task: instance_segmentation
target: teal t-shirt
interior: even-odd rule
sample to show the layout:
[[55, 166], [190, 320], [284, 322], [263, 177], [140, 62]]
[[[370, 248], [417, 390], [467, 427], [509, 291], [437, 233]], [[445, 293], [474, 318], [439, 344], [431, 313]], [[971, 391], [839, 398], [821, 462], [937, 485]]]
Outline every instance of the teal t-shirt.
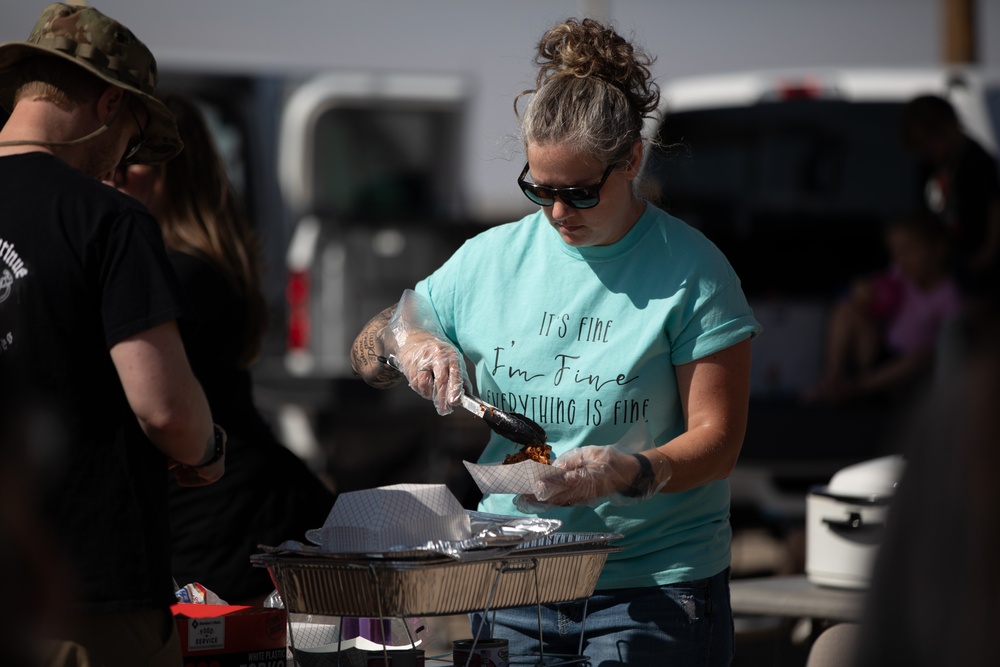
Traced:
[[[635, 423], [644, 423], [656, 444], [663, 445], [683, 432], [684, 425], [674, 368], [756, 335], [760, 331], [735, 274], [725, 257], [702, 233], [651, 205], [621, 241], [609, 246], [577, 248], [565, 244], [540, 211], [517, 222], [494, 227], [467, 241], [444, 265], [414, 288], [430, 301], [445, 333], [474, 364], [475, 382], [482, 399], [499, 407], [526, 415], [544, 427], [556, 457], [575, 447], [617, 443]], [[598, 582], [599, 589], [660, 585], [712, 576], [728, 566], [730, 557], [729, 484], [723, 479], [683, 493], [660, 493], [654, 498], [634, 505], [558, 508], [545, 512], [543, 516], [561, 519], [565, 531], [622, 533], [623, 552], [611, 554]], [[499, 462], [518, 447], [493, 433], [478, 462]], [[487, 512], [518, 516], [512, 495], [491, 494], [479, 506]]]

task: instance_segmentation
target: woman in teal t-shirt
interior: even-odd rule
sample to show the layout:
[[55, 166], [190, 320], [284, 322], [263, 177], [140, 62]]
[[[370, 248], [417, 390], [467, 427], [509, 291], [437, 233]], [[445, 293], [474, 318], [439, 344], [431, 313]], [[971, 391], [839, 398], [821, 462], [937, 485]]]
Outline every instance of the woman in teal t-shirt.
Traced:
[[[733, 629], [728, 585], [730, 550], [728, 481], [744, 439], [749, 391], [750, 339], [760, 331], [729, 262], [702, 234], [640, 198], [635, 187], [643, 160], [643, 119], [658, 108], [659, 93], [648, 72], [651, 59], [609, 28], [587, 19], [569, 20], [549, 29], [538, 46], [538, 78], [520, 120], [528, 159], [517, 181], [523, 193], [541, 209], [517, 222], [495, 227], [473, 238], [435, 272], [415, 286], [413, 297], [431, 313], [434, 327], [409, 331], [405, 344], [393, 348], [402, 375], [378, 361], [386, 353], [382, 338], [395, 306], [374, 317], [355, 342], [351, 357], [357, 374], [374, 387], [394, 386], [404, 379], [444, 415], [458, 402], [465, 380], [462, 356], [474, 362], [478, 393], [494, 405], [527, 415], [545, 429], [561, 474], [541, 485], [534, 496], [486, 495], [480, 508], [502, 514], [539, 513], [562, 520], [564, 531], [622, 533], [622, 552], [610, 555], [593, 596], [586, 601], [543, 606], [541, 626], [545, 653], [578, 654], [581, 648], [592, 664], [730, 665], [733, 653]], [[539, 622], [536, 607], [498, 611], [486, 619], [494, 636], [508, 639], [512, 655], [539, 653]], [[514, 449], [510, 442], [493, 433], [479, 462], [495, 462]], [[639, 432], [646, 448], [634, 456], [613, 445]]]

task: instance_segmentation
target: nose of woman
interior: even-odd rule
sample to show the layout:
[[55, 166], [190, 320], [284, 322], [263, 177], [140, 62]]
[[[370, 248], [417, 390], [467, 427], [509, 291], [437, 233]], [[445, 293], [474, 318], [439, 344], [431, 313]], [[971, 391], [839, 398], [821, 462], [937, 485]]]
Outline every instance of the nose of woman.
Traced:
[[553, 203], [551, 213], [553, 220], [560, 221], [566, 220], [572, 216], [575, 210], [574, 208], [567, 205], [558, 197], [556, 197]]

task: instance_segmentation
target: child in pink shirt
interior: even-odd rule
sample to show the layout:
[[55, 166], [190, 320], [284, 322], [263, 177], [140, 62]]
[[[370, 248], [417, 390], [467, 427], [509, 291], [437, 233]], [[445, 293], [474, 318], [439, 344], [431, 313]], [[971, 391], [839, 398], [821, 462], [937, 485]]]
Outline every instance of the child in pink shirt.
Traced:
[[823, 384], [810, 398], [842, 403], [865, 397], [888, 394], [916, 379], [930, 368], [937, 340], [943, 325], [960, 313], [960, 295], [949, 270], [947, 232], [942, 222], [933, 216], [915, 215], [896, 219], [887, 227], [886, 240], [892, 266], [883, 273], [857, 281], [849, 297], [838, 304], [831, 314], [826, 372]]

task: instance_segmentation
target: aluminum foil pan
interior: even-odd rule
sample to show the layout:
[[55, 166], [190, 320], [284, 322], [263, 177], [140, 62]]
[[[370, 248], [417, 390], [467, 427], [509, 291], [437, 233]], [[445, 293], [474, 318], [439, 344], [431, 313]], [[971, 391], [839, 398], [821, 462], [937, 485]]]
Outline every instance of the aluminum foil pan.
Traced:
[[325, 557], [270, 553], [251, 556], [252, 565], [268, 568], [288, 612], [338, 616], [390, 617], [444, 615], [582, 599], [592, 594], [608, 554], [622, 549], [609, 544], [577, 543], [570, 539], [564, 544], [538, 548], [522, 555], [516, 552], [503, 556], [470, 561], [382, 560], [352, 562]]

